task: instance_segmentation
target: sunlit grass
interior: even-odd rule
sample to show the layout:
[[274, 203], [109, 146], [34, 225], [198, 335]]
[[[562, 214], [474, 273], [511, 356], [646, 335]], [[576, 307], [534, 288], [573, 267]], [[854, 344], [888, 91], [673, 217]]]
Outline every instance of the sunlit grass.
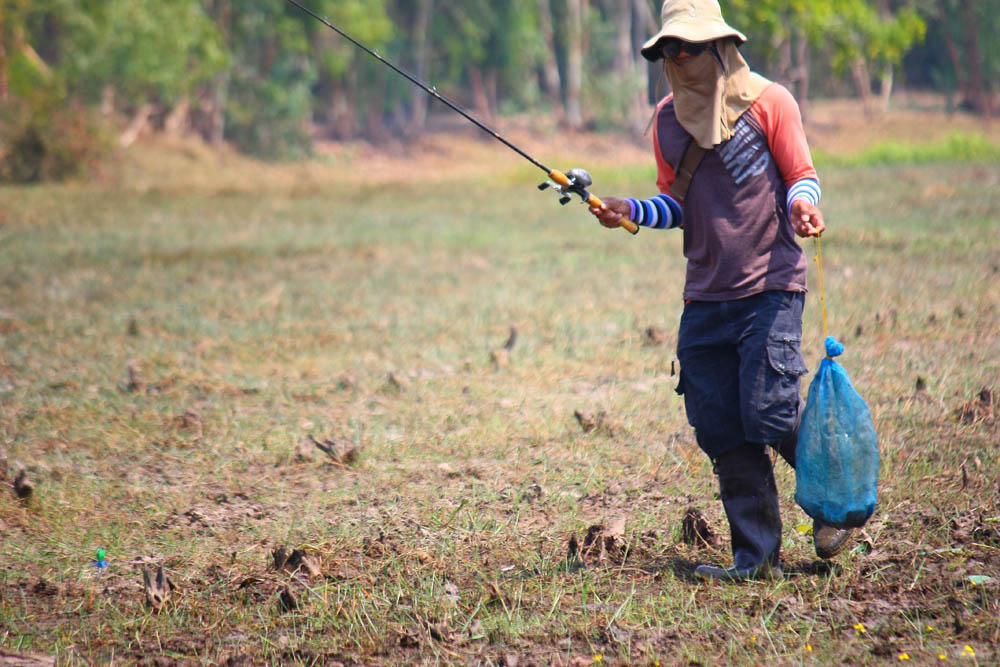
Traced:
[[[598, 228], [579, 204], [562, 209], [516, 169], [486, 189], [476, 175], [382, 190], [314, 184], [303, 191], [277, 183], [231, 192], [71, 187], [0, 189], [4, 216], [0, 229], [0, 443], [7, 448], [10, 472], [26, 466], [38, 488], [27, 505], [5, 492], [1, 499], [0, 646], [9, 651], [54, 653], [67, 662], [170, 656], [217, 663], [241, 655], [255, 662], [498, 662], [509, 653], [548, 663], [572, 658], [604, 663], [841, 662], [962, 657], [992, 661], [999, 629], [996, 585], [969, 586], [967, 575], [1000, 576], [997, 566], [997, 420], [961, 421], [958, 410], [985, 388], [1000, 389], [1000, 228], [994, 211], [1000, 176], [991, 164], [829, 169], [823, 173], [829, 228], [824, 244], [831, 328], [849, 347], [842, 362], [873, 409], [884, 457], [880, 507], [862, 544], [828, 571], [815, 564], [809, 539], [794, 528], [808, 519], [790, 502], [795, 478], [780, 464], [787, 580], [731, 588], [693, 583], [689, 571], [695, 561], [727, 562], [726, 547], [701, 551], [679, 542], [679, 523], [687, 506], [702, 507], [718, 532], [727, 533], [709, 463], [696, 448], [670, 373], [684, 271], [680, 234], [644, 230], [638, 237]], [[625, 516], [630, 558], [579, 568], [566, 559], [569, 536]], [[324, 576], [304, 587], [269, 569], [270, 551], [278, 545], [313, 547], [322, 557]], [[154, 615], [144, 604], [139, 567], [162, 563], [179, 588], [169, 609]], [[359, 445], [360, 459], [346, 468], [298, 445], [309, 434]], [[649, 192], [649, 168], [595, 170], [613, 195]], [[815, 290], [807, 302], [806, 359], [814, 370], [821, 356], [822, 331]], [[586, 435], [573, 417], [575, 411], [604, 412], [605, 427]], [[277, 597], [282, 586], [293, 585], [300, 608], [282, 614]], [[519, 334], [506, 362], [491, 361], [513, 326]], [[644, 344], [651, 325], [669, 331], [665, 346]], [[99, 575], [89, 562], [104, 547], [112, 566]]]

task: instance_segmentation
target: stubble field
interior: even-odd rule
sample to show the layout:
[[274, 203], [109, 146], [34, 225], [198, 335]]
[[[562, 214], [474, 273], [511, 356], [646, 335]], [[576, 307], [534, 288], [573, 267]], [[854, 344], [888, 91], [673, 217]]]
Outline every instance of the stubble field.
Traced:
[[[843, 364], [872, 409], [883, 453], [879, 508], [854, 547], [828, 565], [815, 558], [789, 470], [777, 461], [784, 523], [785, 580], [729, 586], [692, 581], [697, 562], [728, 563], [728, 535], [710, 464], [695, 444], [675, 387], [674, 349], [684, 271], [680, 233], [643, 231], [636, 237], [598, 227], [579, 204], [565, 209], [533, 188], [536, 176], [493, 146], [476, 143], [474, 166], [438, 143], [382, 163], [336, 153], [319, 166], [253, 169], [232, 157], [208, 164], [197, 148], [172, 148], [98, 185], [0, 189], [0, 625], [0, 654], [56, 656], [60, 664], [112, 662], [274, 664], [811, 664], [898, 661], [993, 664], [1000, 659], [1000, 239], [1000, 170], [994, 161], [824, 168], [825, 259], [831, 330], [848, 345]], [[652, 171], [635, 148], [606, 161], [575, 155], [595, 171], [599, 194], [652, 195]], [[822, 356], [822, 326], [815, 289], [807, 301], [804, 348], [812, 371]], [[682, 519], [693, 508], [722, 541], [690, 544], [682, 538]], [[173, 585], [150, 605], [142, 573], [160, 568]], [[34, 491], [20, 500], [12, 488], [22, 469]], [[101, 548], [108, 567], [93, 564]]]

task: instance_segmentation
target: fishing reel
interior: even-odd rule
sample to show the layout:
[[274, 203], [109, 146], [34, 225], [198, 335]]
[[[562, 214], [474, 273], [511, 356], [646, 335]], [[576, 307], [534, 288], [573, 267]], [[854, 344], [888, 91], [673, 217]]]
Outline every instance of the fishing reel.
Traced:
[[588, 203], [591, 197], [587, 189], [594, 183], [591, 175], [585, 170], [581, 168], [574, 168], [564, 174], [554, 171], [550, 173], [551, 179], [539, 184], [538, 189], [544, 191], [553, 188], [559, 196], [560, 205], [566, 205], [572, 201], [572, 195], [578, 195], [584, 203]]

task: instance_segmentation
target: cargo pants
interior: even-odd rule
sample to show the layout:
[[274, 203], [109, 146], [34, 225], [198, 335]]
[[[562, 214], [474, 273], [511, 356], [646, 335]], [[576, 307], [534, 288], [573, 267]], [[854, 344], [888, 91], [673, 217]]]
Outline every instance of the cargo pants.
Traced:
[[689, 423], [694, 427], [697, 442], [711, 459], [719, 479], [721, 499], [730, 525], [734, 566], [744, 568], [779, 562], [782, 529], [773, 470], [767, 447], [772, 446], [794, 468], [796, 434], [801, 412], [801, 378], [807, 371], [801, 352], [802, 313], [805, 294], [782, 291], [767, 291], [742, 299], [719, 302], [691, 302], [686, 305], [681, 319], [677, 355], [682, 368], [678, 393], [683, 394]]

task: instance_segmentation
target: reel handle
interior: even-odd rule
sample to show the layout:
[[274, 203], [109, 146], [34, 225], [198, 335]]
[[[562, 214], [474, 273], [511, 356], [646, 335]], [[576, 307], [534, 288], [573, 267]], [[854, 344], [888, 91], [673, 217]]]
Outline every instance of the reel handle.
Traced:
[[[582, 189], [578, 192], [589, 206], [596, 208], [600, 208], [604, 206], [603, 202], [596, 196]], [[549, 176], [552, 181], [562, 186], [570, 186], [570, 178], [560, 171], [554, 169], [549, 172]], [[635, 236], [639, 230], [639, 226], [633, 221], [623, 217], [620, 226]]]

